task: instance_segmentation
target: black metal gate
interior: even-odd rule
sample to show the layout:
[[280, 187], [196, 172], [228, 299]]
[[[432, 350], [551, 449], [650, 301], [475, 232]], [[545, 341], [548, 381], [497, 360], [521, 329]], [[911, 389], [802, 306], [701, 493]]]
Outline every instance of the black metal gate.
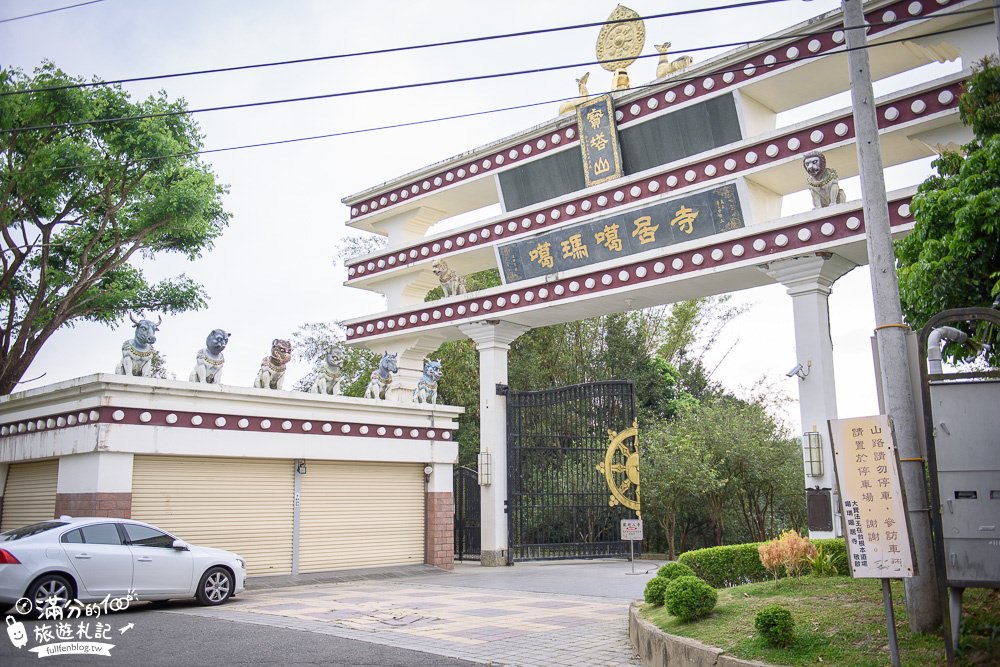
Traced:
[[629, 381], [610, 381], [584, 384], [537, 392], [507, 392], [509, 561], [629, 556], [628, 544], [620, 540], [620, 519], [635, 518], [638, 507], [638, 456], [636, 451], [634, 384]]
[[455, 508], [454, 531], [454, 556], [456, 561], [471, 560], [479, 560], [480, 556], [481, 524], [481, 498], [477, 471], [466, 467], [456, 467], [454, 475], [454, 490]]

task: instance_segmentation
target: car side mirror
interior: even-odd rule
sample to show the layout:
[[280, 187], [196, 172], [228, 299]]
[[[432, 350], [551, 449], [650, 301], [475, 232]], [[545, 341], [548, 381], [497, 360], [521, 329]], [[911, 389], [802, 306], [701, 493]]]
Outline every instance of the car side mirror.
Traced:
[[172, 544], [172, 548], [176, 550], [181, 551], [189, 550], [189, 545], [184, 541], [179, 539], [175, 539]]

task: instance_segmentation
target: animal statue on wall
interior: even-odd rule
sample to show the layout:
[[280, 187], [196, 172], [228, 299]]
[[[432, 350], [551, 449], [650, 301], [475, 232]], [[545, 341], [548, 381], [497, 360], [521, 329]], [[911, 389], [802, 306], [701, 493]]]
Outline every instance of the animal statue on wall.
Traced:
[[221, 329], [213, 329], [206, 338], [206, 347], [197, 352], [195, 366], [189, 377], [189, 381], [210, 384], [219, 384], [225, 360], [222, 352], [228, 343], [231, 334]]
[[803, 166], [808, 175], [806, 181], [811, 195], [814, 209], [846, 202], [846, 193], [839, 188], [839, 177], [836, 170], [827, 166], [825, 155], [819, 151], [810, 151], [803, 156]]
[[397, 359], [397, 353], [389, 354], [388, 352], [384, 352], [379, 362], [378, 368], [371, 373], [370, 379], [365, 392], [365, 398], [374, 399], [385, 399], [385, 394], [392, 382], [393, 378], [392, 374], [398, 372]]
[[272, 342], [271, 353], [262, 359], [261, 366], [253, 386], [257, 388], [268, 388], [277, 390], [281, 389], [287, 365], [291, 359], [291, 353], [292, 347], [290, 341], [283, 339], [274, 339]]
[[671, 47], [671, 42], [665, 42], [655, 46], [660, 55], [658, 61], [655, 75], [657, 79], [662, 78], [679, 71], [689, 66], [694, 62], [692, 56], [682, 56], [671, 62], [669, 59], [669, 50]]
[[559, 115], [572, 112], [576, 106], [588, 100], [589, 94], [587, 87], [587, 82], [589, 78], [589, 72], [587, 72], [580, 78], [575, 80], [578, 87], [578, 97], [562, 103], [559, 108]]
[[428, 359], [424, 361], [423, 372], [417, 383], [413, 393], [413, 402], [420, 403], [427, 403], [436, 404], [438, 393], [438, 383], [443, 375], [442, 363], [441, 360], [432, 360]]
[[145, 319], [138, 319], [132, 314], [128, 314], [136, 330], [133, 338], [124, 342], [122, 346], [122, 357], [115, 369], [115, 373], [129, 376], [146, 377], [151, 377], [153, 373], [153, 365], [152, 360], [155, 351], [151, 345], [156, 342], [156, 333], [162, 322], [162, 317], [158, 316], [157, 324]]
[[334, 395], [340, 393], [340, 384], [344, 359], [344, 350], [338, 345], [332, 345], [327, 350], [323, 358], [316, 367], [316, 378], [308, 391], [311, 393]]
[[445, 261], [441, 260], [436, 260], [432, 265], [432, 271], [437, 277], [440, 283], [445, 297], [447, 297], [466, 293], [466, 287], [464, 278], [458, 275], [454, 270], [450, 269]]

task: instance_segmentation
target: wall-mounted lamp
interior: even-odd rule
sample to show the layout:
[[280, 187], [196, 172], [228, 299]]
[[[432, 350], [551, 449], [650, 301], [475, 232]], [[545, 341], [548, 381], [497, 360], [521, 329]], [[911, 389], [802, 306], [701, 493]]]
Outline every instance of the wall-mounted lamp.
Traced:
[[295, 459], [295, 467], [296, 465], [295, 472], [299, 475], [304, 475], [307, 473], [307, 469], [306, 465], [305, 460], [301, 459]]
[[478, 454], [477, 460], [478, 466], [478, 481], [480, 486], [489, 486], [492, 482], [492, 462], [490, 453], [488, 450]]
[[819, 477], [823, 475], [822, 438], [819, 432], [805, 432], [802, 437], [802, 443], [804, 455], [805, 467], [806, 475], [812, 477]]
[[429, 464], [424, 467], [423, 471], [425, 475], [425, 476], [429, 476], [433, 473], [434, 469], [430, 464]]
[[785, 376], [790, 377], [796, 376], [803, 380], [808, 376], [811, 370], [811, 361], [810, 359], [805, 367], [800, 363], [787, 372]]

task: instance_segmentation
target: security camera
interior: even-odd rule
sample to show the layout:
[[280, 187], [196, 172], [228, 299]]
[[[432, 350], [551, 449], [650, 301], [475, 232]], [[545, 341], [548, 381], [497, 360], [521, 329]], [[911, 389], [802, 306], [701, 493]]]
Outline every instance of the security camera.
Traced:
[[794, 367], [786, 373], [786, 376], [790, 378], [799, 375], [804, 369], [803, 365], [800, 363]]

